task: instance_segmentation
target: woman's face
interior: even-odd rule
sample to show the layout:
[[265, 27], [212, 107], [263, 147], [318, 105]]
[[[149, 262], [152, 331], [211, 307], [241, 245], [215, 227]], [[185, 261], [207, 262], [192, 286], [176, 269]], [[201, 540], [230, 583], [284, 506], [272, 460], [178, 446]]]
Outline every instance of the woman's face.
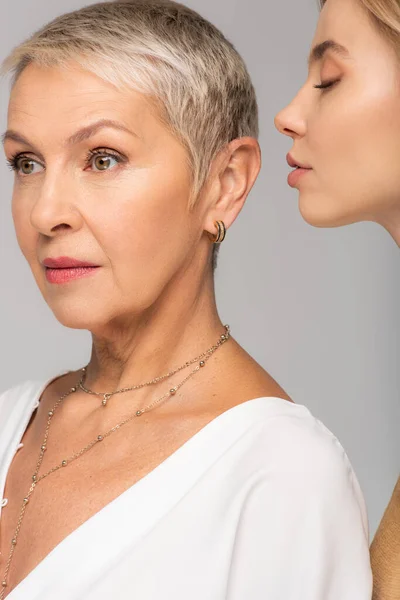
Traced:
[[312, 47], [307, 81], [290, 104], [276, 116], [276, 125], [280, 132], [292, 138], [293, 144], [288, 161], [308, 168], [289, 176], [289, 184], [299, 190], [299, 208], [305, 220], [315, 226], [327, 227], [342, 225], [364, 220], [372, 220], [387, 226], [393, 218], [400, 218], [400, 63], [393, 49], [377, 30], [358, 0], [328, 0], [321, 13]]
[[[186, 151], [157, 116], [157, 112], [140, 93], [122, 91], [77, 67], [64, 70], [30, 65], [22, 74], [12, 92], [9, 110], [8, 132], [5, 138], [5, 151], [9, 161], [13, 161], [16, 171], [13, 199], [13, 215], [19, 244], [45, 299], [59, 320], [69, 327], [91, 329], [141, 313], [154, 304], [172, 281], [192, 258], [202, 236], [204, 216], [200, 209], [189, 210], [191, 178]], [[75, 266], [74, 260], [93, 265], [97, 268], [47, 268]]]

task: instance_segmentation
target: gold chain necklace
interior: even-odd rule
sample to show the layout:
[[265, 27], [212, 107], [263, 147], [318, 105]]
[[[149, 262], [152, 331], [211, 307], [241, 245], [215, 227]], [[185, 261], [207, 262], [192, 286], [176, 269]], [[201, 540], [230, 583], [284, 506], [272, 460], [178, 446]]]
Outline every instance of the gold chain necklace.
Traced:
[[[229, 326], [225, 326], [226, 333], [221, 336], [217, 343], [201, 355], [202, 360], [198, 364], [185, 379], [175, 386], [162, 396], [143, 408], [129, 415], [123, 420], [110, 429], [105, 432], [100, 434], [82, 449], [63, 460], [45, 473], [39, 475], [40, 468], [46, 451], [51, 423], [56, 411], [66, 398], [80, 389], [85, 377], [86, 367], [82, 369], [82, 375], [77, 385], [71, 388], [59, 398], [48, 413], [48, 418], [44, 438], [40, 450], [39, 456], [34, 473], [32, 476], [32, 483], [24, 499], [19, 515], [16, 528], [11, 542], [11, 546], [0, 587], [0, 600], [4, 599], [8, 583], [7, 579], [14, 555], [27, 506], [33, 493], [40, 482], [55, 472], [67, 466], [85, 454], [98, 444], [130, 422], [148, 412], [165, 400], [176, 394], [177, 391], [192, 377], [201, 369], [205, 366], [207, 362], [218, 348], [230, 339], [230, 331]], [[114, 394], [129, 390], [129, 388], [113, 392], [110, 396]], [[89, 390], [87, 393], [106, 396], [103, 394], [97, 394]]]
[[[203, 362], [203, 359], [215, 350], [215, 344], [213, 346], [198, 356], [186, 362], [179, 367], [149, 381], [139, 384], [117, 390], [109, 393], [95, 392], [84, 386], [84, 378], [78, 384], [79, 388], [85, 393], [102, 397], [102, 406], [106, 406], [110, 398], [115, 395], [118, 394], [141, 389], [144, 387], [156, 384], [170, 377], [197, 362]], [[230, 334], [230, 329], [229, 325], [225, 325], [225, 334], [221, 335], [220, 339], [218, 343], [219, 344], [229, 338]]]

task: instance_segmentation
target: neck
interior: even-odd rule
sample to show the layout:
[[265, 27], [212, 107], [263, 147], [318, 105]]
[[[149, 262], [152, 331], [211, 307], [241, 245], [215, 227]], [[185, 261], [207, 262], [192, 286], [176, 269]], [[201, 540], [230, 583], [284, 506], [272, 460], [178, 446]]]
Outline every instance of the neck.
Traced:
[[389, 214], [384, 216], [383, 218], [378, 220], [378, 223], [382, 225], [388, 232], [399, 247], [400, 247], [400, 207], [395, 210]]
[[203, 280], [189, 286], [185, 276], [180, 284], [173, 283], [166, 289], [156, 303], [140, 315], [122, 319], [119, 323], [110, 324], [98, 334], [93, 334], [92, 354], [87, 370], [86, 385], [93, 390], [105, 392], [136, 385], [162, 375], [196, 357], [217, 342], [224, 329], [218, 314], [215, 299], [213, 277], [211, 273]]

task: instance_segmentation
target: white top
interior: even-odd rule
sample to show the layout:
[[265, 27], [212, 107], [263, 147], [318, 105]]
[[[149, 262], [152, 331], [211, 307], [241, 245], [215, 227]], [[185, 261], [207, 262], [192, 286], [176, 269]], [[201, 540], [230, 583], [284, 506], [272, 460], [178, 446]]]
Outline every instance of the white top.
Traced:
[[[155, 469], [88, 520], [59, 544], [8, 596], [9, 600], [177, 600], [370, 600], [372, 586], [369, 560], [367, 516], [361, 491], [345, 452], [337, 440], [306, 408], [278, 398], [266, 397], [248, 401], [229, 410], [212, 421]], [[7, 471], [42, 392], [48, 383], [27, 382], [0, 395], [0, 509]]]

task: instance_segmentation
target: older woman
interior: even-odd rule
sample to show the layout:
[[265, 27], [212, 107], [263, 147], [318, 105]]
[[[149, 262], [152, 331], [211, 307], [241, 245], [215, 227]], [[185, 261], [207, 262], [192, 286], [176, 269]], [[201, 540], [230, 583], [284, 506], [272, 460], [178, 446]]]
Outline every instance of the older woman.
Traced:
[[5, 152], [15, 175], [13, 213], [19, 244], [46, 302], [63, 326], [91, 331], [94, 346], [87, 366], [80, 371], [56, 375], [50, 382], [26, 382], [0, 396], [0, 479], [4, 497], [1, 518], [1, 598], [53, 600], [124, 598], [156, 599], [227, 600], [369, 600], [371, 588], [365, 507], [356, 478], [340, 443], [302, 406], [295, 405], [272, 378], [231, 337], [217, 313], [213, 281], [214, 252], [239, 213], [260, 169], [256, 99], [251, 81], [241, 58], [220, 32], [194, 12], [176, 3], [140, 1], [97, 4], [58, 18], [12, 52], [4, 67], [14, 73], [7, 130], [4, 136]]
[[[299, 205], [302, 216], [311, 224], [321, 227], [330, 227], [364, 221], [374, 221], [385, 228], [400, 247], [400, 86], [399, 67], [400, 39], [400, 0], [321, 0], [322, 9], [309, 60], [309, 76], [305, 84], [290, 104], [276, 116], [276, 125], [282, 133], [291, 137], [294, 143], [287, 162], [296, 169], [289, 175], [289, 184], [299, 190]], [[378, 600], [398, 600], [400, 596], [400, 478], [371, 549], [374, 578], [374, 597]]]

